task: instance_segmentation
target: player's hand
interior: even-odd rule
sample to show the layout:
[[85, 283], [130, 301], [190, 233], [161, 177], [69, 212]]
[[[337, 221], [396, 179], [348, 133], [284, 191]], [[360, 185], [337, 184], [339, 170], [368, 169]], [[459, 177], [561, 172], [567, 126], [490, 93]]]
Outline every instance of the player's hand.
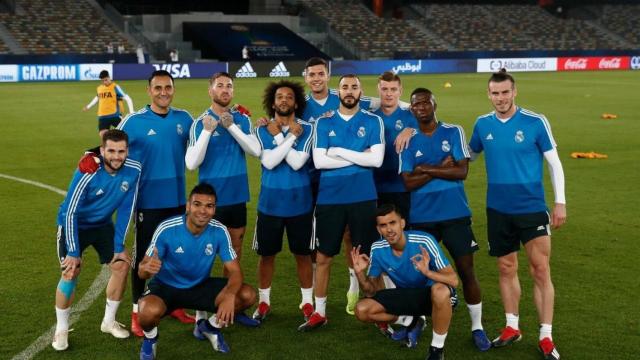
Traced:
[[100, 162], [100, 158], [93, 153], [88, 152], [81, 158], [78, 164], [78, 168], [81, 173], [86, 174], [92, 174], [96, 172], [99, 168]]
[[412, 128], [405, 128], [399, 133], [394, 141], [394, 145], [395, 147], [396, 153], [400, 154], [403, 150], [408, 148], [411, 139], [413, 135], [414, 129]]
[[62, 276], [67, 280], [75, 278], [78, 274], [80, 270], [81, 264], [81, 258], [73, 256], [66, 256], [61, 263]]
[[114, 253], [114, 255], [110, 263], [115, 264], [116, 262], [123, 261], [129, 265], [130, 267], [132, 263], [132, 260], [126, 250], [118, 253]]
[[444, 158], [440, 165], [442, 166], [440, 167], [452, 167], [456, 164], [455, 163], [452, 156], [450, 155], [448, 155], [448, 156]]
[[82, 109], [83, 112], [89, 111], [87, 110], [90, 109], [86, 106], [85, 105]]
[[221, 122], [223, 127], [227, 129], [232, 125], [234, 124], [233, 117], [230, 112], [225, 112], [220, 115], [220, 122]]
[[213, 132], [218, 125], [219, 121], [213, 118], [211, 115], [207, 114], [202, 119], [203, 126], [205, 130], [209, 132]]
[[272, 121], [268, 121], [267, 128], [268, 132], [273, 136], [275, 137], [277, 134], [281, 133], [281, 128], [280, 124], [276, 121], [274, 120], [270, 120]]
[[429, 278], [430, 269], [429, 271], [429, 263], [430, 257], [426, 249], [421, 245], [420, 246], [421, 254], [414, 255], [411, 259], [414, 267], [424, 275]]
[[561, 227], [566, 221], [566, 204], [556, 203], [552, 211], [551, 222], [552, 228], [556, 229]]
[[364, 272], [367, 268], [369, 264], [370, 258], [365, 254], [361, 254], [360, 251], [361, 245], [352, 248], [351, 253], [351, 257], [353, 264], [353, 268], [356, 273], [360, 273]]
[[147, 256], [140, 264], [140, 271], [153, 275], [157, 274], [160, 270], [162, 266], [162, 262], [159, 258], [157, 248], [154, 247], [153, 251], [153, 255], [150, 257]]
[[289, 133], [291, 133], [298, 138], [303, 134], [304, 130], [304, 129], [297, 121], [293, 121], [289, 128]]
[[263, 116], [256, 120], [255, 125], [255, 127], [258, 127], [267, 126], [269, 122], [269, 119]]
[[232, 108], [236, 110], [242, 114], [250, 117], [251, 115], [251, 113], [249, 109], [244, 106], [240, 104], [234, 104]]
[[223, 298], [218, 307], [216, 315], [218, 321], [220, 325], [226, 327], [231, 324], [233, 324], [235, 307], [235, 301], [236, 295], [229, 293], [225, 293]]

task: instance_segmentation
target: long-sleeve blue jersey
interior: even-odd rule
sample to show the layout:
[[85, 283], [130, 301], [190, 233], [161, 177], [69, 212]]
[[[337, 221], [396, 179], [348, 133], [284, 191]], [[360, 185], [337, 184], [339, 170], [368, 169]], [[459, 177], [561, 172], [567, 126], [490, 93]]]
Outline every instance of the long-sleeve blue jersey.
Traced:
[[124, 251], [124, 244], [130, 220], [135, 207], [141, 170], [141, 166], [139, 162], [127, 158], [121, 169], [111, 175], [101, 166], [94, 174], [83, 174], [77, 169], [74, 174], [65, 199], [59, 209], [57, 223], [64, 228], [65, 242], [69, 256], [80, 257], [80, 250], [78, 230], [102, 226], [112, 223], [112, 214], [117, 211], [115, 227], [114, 248], [115, 253]]

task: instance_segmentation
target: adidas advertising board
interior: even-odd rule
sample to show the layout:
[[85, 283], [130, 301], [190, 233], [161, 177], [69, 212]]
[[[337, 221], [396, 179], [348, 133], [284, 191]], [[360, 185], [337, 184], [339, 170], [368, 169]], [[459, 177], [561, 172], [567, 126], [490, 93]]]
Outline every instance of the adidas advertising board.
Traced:
[[229, 73], [236, 78], [254, 78], [258, 77], [281, 78], [293, 77], [298, 76], [302, 76], [305, 62], [299, 61], [265, 61], [249, 60], [251, 61], [235, 62], [229, 62]]

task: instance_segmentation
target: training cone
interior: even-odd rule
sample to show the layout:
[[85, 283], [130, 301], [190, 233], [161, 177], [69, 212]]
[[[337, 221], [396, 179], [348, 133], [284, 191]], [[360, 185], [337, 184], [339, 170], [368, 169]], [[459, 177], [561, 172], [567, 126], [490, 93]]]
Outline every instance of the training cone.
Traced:
[[449, 82], [445, 82], [444, 84], [444, 88], [448, 88], [452, 87], [452, 84]]

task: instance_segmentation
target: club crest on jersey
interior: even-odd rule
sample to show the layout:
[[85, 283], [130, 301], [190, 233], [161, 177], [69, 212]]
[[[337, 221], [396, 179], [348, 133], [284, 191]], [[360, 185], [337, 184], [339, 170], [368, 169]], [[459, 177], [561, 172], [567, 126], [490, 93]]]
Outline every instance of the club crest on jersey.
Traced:
[[403, 129], [404, 126], [402, 120], [398, 119], [395, 123], [395, 129], [399, 131], [399, 130]]
[[183, 128], [181, 124], [177, 124], [176, 127], [176, 128], [178, 135], [182, 135], [183, 133]]
[[443, 139], [441, 148], [443, 152], [449, 152], [451, 150], [451, 146], [447, 140], [444, 140]]
[[525, 138], [524, 135], [523, 131], [519, 130], [517, 130], [514, 138], [515, 140], [515, 142], [519, 143], [523, 142]]
[[358, 131], [357, 132], [357, 136], [362, 138], [363, 137], [366, 135], [366, 132], [364, 127], [359, 127]]
[[128, 191], [129, 187], [129, 183], [127, 181], [123, 181], [121, 184], [120, 189], [123, 193], [124, 192]]
[[211, 243], [208, 243], [206, 246], [204, 251], [207, 256], [209, 256], [213, 255], [213, 247]]

